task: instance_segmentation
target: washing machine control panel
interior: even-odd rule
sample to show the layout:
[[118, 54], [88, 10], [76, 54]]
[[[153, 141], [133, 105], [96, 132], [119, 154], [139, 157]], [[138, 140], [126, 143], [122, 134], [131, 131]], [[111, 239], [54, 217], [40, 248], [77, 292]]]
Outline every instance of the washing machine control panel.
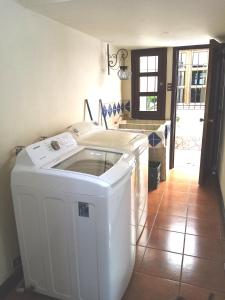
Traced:
[[26, 147], [26, 150], [33, 163], [38, 166], [41, 166], [52, 162], [58, 160], [61, 156], [65, 155], [78, 147], [77, 143], [71, 134], [67, 132], [55, 136], [47, 139], [46, 139]]

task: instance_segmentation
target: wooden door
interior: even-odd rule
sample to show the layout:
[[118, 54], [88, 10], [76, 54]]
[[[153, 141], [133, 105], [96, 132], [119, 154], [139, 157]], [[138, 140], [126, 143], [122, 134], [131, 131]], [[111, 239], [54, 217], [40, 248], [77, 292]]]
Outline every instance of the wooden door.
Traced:
[[220, 88], [223, 84], [224, 78], [224, 71], [222, 67], [222, 44], [221, 44], [214, 40], [210, 40], [209, 54], [208, 75], [206, 95], [205, 110], [204, 120], [203, 132], [202, 145], [200, 167], [199, 180], [199, 184], [202, 185], [208, 182], [212, 176], [212, 175], [216, 173], [217, 155], [218, 151], [219, 137], [219, 132], [221, 121], [221, 103], [222, 97]]

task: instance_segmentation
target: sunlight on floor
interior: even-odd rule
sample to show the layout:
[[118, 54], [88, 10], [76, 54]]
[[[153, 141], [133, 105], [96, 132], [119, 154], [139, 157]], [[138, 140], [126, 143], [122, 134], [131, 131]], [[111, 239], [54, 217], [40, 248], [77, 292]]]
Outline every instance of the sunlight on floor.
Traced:
[[199, 170], [200, 163], [201, 151], [195, 150], [186, 150], [176, 149], [175, 152], [175, 168], [186, 168], [195, 170], [195, 172], [198, 172]]

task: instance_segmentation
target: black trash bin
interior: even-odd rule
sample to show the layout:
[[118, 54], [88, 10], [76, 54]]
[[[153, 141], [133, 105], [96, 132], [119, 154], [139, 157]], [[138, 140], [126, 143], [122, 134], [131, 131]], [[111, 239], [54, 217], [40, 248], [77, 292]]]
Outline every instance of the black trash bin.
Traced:
[[157, 189], [158, 186], [160, 182], [160, 174], [161, 162], [157, 161], [149, 161], [149, 181], [148, 185], [149, 189], [154, 190], [152, 189]]

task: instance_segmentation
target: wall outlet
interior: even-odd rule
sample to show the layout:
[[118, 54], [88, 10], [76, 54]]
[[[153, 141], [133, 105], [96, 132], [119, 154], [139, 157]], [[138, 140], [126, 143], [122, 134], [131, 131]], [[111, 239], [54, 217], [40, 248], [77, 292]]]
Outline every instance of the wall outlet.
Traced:
[[18, 256], [14, 258], [13, 261], [13, 267], [14, 269], [21, 265], [21, 258], [22, 257]]

